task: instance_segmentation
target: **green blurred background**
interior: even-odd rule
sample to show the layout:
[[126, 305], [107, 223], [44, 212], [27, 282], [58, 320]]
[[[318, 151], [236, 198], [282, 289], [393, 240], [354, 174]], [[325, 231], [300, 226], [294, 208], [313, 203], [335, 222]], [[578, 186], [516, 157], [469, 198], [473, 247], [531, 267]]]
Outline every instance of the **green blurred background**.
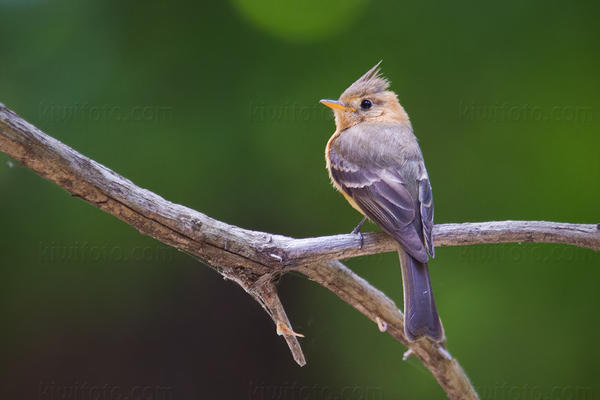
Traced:
[[[331, 187], [324, 167], [323, 148], [335, 125], [329, 111], [317, 103], [321, 97], [337, 97], [349, 84], [379, 60], [412, 120], [422, 147], [434, 190], [437, 223], [515, 219], [596, 223], [600, 195], [599, 4], [587, 1], [422, 2], [357, 0], [284, 2], [272, 0], [239, 0], [189, 3], [163, 2], [0, 0], [0, 100], [40, 129], [163, 197], [242, 227], [302, 237], [349, 232], [360, 218]], [[433, 378], [417, 360], [401, 361], [404, 348], [328, 291], [298, 276], [285, 276], [279, 286], [294, 328], [307, 336], [302, 342], [309, 364], [303, 368], [295, 366], [284, 343], [261, 308], [239, 288], [196, 261], [145, 236], [87, 204], [0, 153], [0, 235], [1, 399], [63, 399], [113, 393], [133, 399], [431, 399], [445, 396]], [[540, 243], [439, 248], [430, 269], [451, 353], [458, 358], [484, 399], [600, 399], [598, 358], [600, 255], [584, 249]], [[351, 268], [402, 304], [401, 276], [396, 254], [384, 254], [347, 261]]]

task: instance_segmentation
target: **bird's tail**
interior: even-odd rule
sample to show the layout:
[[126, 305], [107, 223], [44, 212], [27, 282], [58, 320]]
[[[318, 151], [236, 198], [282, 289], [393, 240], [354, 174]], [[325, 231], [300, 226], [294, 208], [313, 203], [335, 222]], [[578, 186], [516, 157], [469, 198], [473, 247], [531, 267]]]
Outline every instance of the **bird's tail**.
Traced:
[[435, 341], [442, 341], [444, 338], [444, 331], [439, 317], [433, 295], [428, 269], [427, 263], [421, 263], [408, 254], [403, 249], [398, 250], [402, 271], [404, 295], [405, 332], [408, 339], [412, 341], [424, 336], [428, 337]]

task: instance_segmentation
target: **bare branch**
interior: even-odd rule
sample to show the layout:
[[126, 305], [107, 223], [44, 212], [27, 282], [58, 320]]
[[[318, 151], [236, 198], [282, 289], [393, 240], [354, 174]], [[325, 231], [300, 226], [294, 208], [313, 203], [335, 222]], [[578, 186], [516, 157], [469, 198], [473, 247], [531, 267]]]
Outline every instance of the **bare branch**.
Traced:
[[[532, 242], [559, 243], [592, 249], [596, 251], [600, 250], [600, 224], [578, 224], [537, 221], [491, 221], [493, 222], [439, 224], [434, 226], [433, 234], [435, 246], [459, 246], [463, 245]], [[359, 236], [351, 234], [287, 240], [280, 244], [285, 253], [285, 263], [291, 265], [306, 264], [334, 259], [340, 259], [379, 253], [396, 251], [397, 245], [393, 239], [383, 232], [363, 233], [363, 244], [361, 248]]]
[[246, 269], [226, 268], [216, 269], [226, 278], [236, 282], [261, 305], [274, 322], [276, 333], [283, 336], [295, 361], [301, 366], [306, 365], [306, 361], [302, 350], [297, 338], [304, 336], [294, 332], [279, 297], [274, 283], [272, 282], [273, 274], [269, 273], [259, 276]]
[[[387, 235], [380, 233], [365, 234], [363, 248], [355, 235], [339, 235], [315, 238], [299, 239], [244, 229], [218, 221], [187, 207], [169, 202], [151, 191], [138, 187], [130, 181], [42, 132], [0, 104], [0, 150], [66, 190], [134, 227], [142, 233], [190, 254], [206, 262], [224, 276], [237, 282], [264, 307], [274, 321], [278, 332], [283, 335], [297, 363], [305, 365], [304, 357], [271, 279], [290, 270], [296, 270], [325, 287], [373, 321], [386, 323], [388, 333], [411, 349], [432, 373], [451, 399], [477, 399], [476, 393], [458, 362], [451, 357], [443, 345], [432, 343], [424, 339], [409, 343], [404, 335], [403, 316], [391, 299], [335, 260], [395, 250], [395, 243]], [[481, 243], [520, 242], [542, 242], [563, 243], [600, 250], [600, 232], [597, 225], [583, 225], [545, 222], [505, 221], [493, 222], [437, 225], [434, 229], [436, 245], [463, 245]]]
[[387, 332], [393, 337], [408, 347], [423, 363], [430, 370], [450, 399], [478, 399], [477, 393], [459, 363], [451, 357], [443, 344], [437, 344], [424, 339], [414, 342], [409, 342], [404, 333], [404, 318], [402, 313], [391, 299], [338, 261], [328, 261], [301, 267], [299, 270], [308, 277], [331, 291], [377, 324], [379, 319], [387, 324]]
[[263, 305], [273, 320], [274, 321], [277, 334], [282, 335], [286, 341], [294, 359], [300, 366], [304, 366], [306, 361], [297, 337], [303, 337], [303, 335], [295, 333], [292, 328], [276, 290], [275, 286], [271, 281], [257, 285], [255, 290], [264, 304]]

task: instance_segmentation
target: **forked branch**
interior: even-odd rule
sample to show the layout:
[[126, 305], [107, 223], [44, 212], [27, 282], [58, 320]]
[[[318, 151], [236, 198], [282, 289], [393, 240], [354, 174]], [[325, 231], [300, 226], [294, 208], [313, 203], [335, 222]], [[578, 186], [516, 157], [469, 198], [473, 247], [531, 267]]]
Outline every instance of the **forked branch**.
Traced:
[[[407, 346], [428, 368], [451, 399], [477, 399], [477, 394], [457, 361], [451, 357], [443, 344], [436, 344], [424, 339], [412, 343], [407, 341], [403, 328], [403, 315], [394, 302], [337, 260], [395, 250], [395, 243], [384, 233], [364, 234], [364, 244], [361, 248], [356, 235], [349, 234], [305, 239], [295, 239], [279, 235], [242, 229], [211, 218], [187, 207], [169, 202], [151, 191], [141, 188], [104, 166], [84, 156], [33, 126], [0, 103], [0, 150], [47, 179], [51, 180], [72, 194], [115, 216], [141, 232], [204, 261], [224, 276], [236, 282], [262, 305], [274, 321], [277, 332], [283, 335], [297, 363], [304, 366], [305, 358], [278, 295], [272, 278], [291, 270], [297, 271], [330, 290], [381, 327], [386, 327], [388, 333]], [[600, 233], [598, 224], [573, 224], [527, 221], [491, 222], [435, 225], [434, 240], [437, 246], [465, 245], [480, 243], [519, 242], [542, 242], [561, 243], [600, 250]]]

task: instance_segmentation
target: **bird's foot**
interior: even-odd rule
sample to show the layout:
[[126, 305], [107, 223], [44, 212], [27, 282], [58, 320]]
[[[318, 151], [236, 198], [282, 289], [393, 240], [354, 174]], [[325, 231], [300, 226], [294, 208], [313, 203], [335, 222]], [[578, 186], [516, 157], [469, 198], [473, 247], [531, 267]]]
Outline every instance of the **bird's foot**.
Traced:
[[366, 217], [363, 217], [359, 224], [353, 229], [351, 233], [359, 236], [360, 244], [359, 248], [362, 249], [364, 243], [364, 239], [362, 234], [361, 231], [362, 226], [366, 220]]
[[357, 226], [353, 229], [351, 233], [354, 234], [359, 234], [361, 231], [362, 226], [366, 220], [368, 218], [364, 216]]
[[364, 242], [364, 238], [361, 232], [358, 232], [354, 234], [358, 235], [359, 240], [360, 244], [359, 245], [359, 249], [362, 249], [363, 247]]

